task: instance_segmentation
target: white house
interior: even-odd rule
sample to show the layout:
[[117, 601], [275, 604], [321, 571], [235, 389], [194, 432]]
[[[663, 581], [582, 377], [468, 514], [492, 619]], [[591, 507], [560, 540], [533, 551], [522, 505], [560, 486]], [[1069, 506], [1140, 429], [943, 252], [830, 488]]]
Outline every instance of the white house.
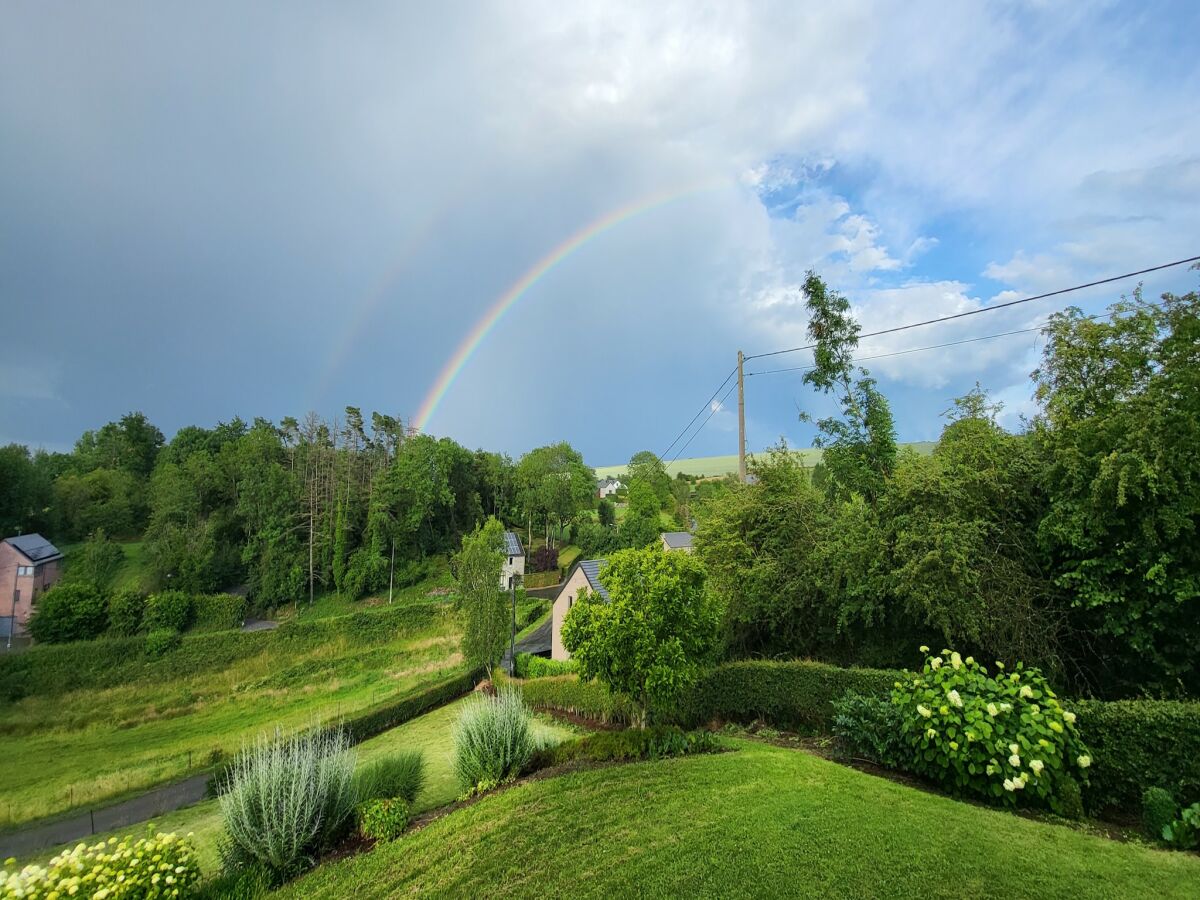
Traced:
[[598, 482], [597, 487], [597, 494], [599, 498], [603, 499], [616, 492], [623, 486], [620, 480], [610, 477], [606, 477]]
[[562, 625], [566, 615], [577, 598], [581, 589], [585, 588], [600, 595], [605, 600], [609, 599], [608, 593], [598, 579], [600, 568], [608, 562], [604, 559], [579, 561], [573, 566], [553, 602], [552, 613], [551, 658], [555, 660], [566, 660], [571, 657], [562, 644]]
[[506, 531], [504, 535], [505, 545], [505, 557], [500, 576], [500, 589], [507, 590], [513, 587], [515, 576], [523, 576], [525, 572], [525, 552], [518, 535], [511, 531]]

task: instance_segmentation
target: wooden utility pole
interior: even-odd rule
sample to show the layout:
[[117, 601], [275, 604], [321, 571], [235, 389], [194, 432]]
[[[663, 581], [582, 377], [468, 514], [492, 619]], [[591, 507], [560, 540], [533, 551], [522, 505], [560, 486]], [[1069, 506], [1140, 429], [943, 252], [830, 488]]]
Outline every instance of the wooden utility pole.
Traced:
[[744, 484], [747, 478], [746, 463], [746, 449], [744, 403], [744, 375], [743, 371], [744, 357], [743, 352], [739, 350], [737, 360], [738, 417], [739, 442], [738, 451], [738, 467], [739, 481]]

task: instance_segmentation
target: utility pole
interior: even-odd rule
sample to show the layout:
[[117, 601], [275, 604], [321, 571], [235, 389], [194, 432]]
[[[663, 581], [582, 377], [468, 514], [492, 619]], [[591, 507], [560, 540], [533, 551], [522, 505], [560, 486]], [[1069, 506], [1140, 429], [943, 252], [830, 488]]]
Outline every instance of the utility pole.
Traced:
[[389, 589], [388, 602], [391, 606], [393, 598], [394, 572], [394, 564], [395, 548], [394, 535], [391, 541], [391, 558], [389, 572]]
[[516, 575], [510, 575], [510, 584], [512, 615], [510, 638], [510, 663], [509, 676], [515, 676], [515, 645], [516, 623]]
[[738, 417], [739, 436], [738, 457], [738, 467], [739, 481], [744, 484], [747, 478], [745, 450], [746, 451], [744, 404], [744, 375], [743, 371], [744, 357], [743, 351], [739, 350], [737, 360]]

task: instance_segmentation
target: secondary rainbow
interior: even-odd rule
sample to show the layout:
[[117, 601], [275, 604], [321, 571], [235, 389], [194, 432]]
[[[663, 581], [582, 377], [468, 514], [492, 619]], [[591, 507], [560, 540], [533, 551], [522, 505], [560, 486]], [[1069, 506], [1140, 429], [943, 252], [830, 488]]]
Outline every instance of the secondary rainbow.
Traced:
[[529, 269], [491, 305], [463, 339], [442, 369], [422, 403], [413, 423], [418, 430], [424, 431], [450, 387], [489, 332], [495, 327], [507, 311], [533, 286], [560, 263], [588, 242], [612, 228], [641, 214], [671, 202], [717, 185], [711, 181], [681, 189], [660, 192], [639, 199], [614, 210], [585, 226], [550, 251]]

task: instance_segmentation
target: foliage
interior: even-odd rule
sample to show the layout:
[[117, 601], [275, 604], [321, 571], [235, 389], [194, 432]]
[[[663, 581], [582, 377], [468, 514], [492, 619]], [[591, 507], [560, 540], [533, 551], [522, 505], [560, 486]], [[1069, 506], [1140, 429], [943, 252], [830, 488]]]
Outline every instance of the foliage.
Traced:
[[582, 521], [574, 524], [571, 531], [571, 542], [580, 548], [580, 557], [586, 559], [602, 558], [621, 548], [621, 539], [617, 528], [586, 521]]
[[124, 553], [120, 545], [108, 538], [103, 528], [99, 528], [90, 536], [83, 546], [71, 554], [62, 581], [69, 583], [80, 582], [94, 585], [100, 592], [105, 593], [111, 588], [121, 567], [124, 563]]
[[130, 589], [115, 591], [108, 599], [108, 611], [109, 633], [118, 637], [129, 637], [138, 633], [141, 628], [146, 604], [146, 597], [138, 591]]
[[573, 660], [552, 660], [526, 653], [519, 653], [516, 658], [514, 675], [518, 678], [531, 679], [560, 676], [574, 673], [578, 671], [578, 663]]
[[1200, 593], [1200, 541], [1196, 540], [1200, 511], [1200, 454], [1190, 451], [1200, 443], [1200, 294], [1164, 295], [1159, 306], [1143, 301], [1140, 291], [1112, 308], [1113, 316], [1091, 317], [1075, 307], [1052, 317], [1046, 329], [1046, 347], [1034, 381], [1045, 411], [1035, 422], [1035, 436], [1047, 463], [1039, 476], [1050, 506], [1037, 532], [1044, 550], [1056, 560], [1056, 579], [1082, 615], [1081, 625], [1106, 637], [1097, 654], [1108, 678], [1139, 687], [1174, 689], [1181, 681], [1192, 694], [1200, 693], [1200, 619], [1193, 610]]
[[543, 572], [558, 569], [558, 548], [543, 546], [531, 552], [528, 557], [530, 572]]
[[476, 694], [465, 701], [459, 719], [454, 728], [454, 748], [455, 770], [464, 792], [482, 791], [515, 778], [527, 764], [536, 748], [528, 711], [518, 690], [507, 686], [501, 688], [494, 697]]
[[242, 596], [224, 593], [198, 595], [193, 598], [194, 620], [193, 629], [197, 631], [217, 631], [241, 628], [245, 620], [247, 609], [246, 599]]
[[1175, 819], [1179, 807], [1170, 793], [1161, 787], [1151, 787], [1142, 794], [1142, 823], [1143, 831], [1151, 840], [1158, 841], [1163, 840], [1164, 829], [1168, 827]]
[[627, 467], [625, 483], [629, 488], [632, 502], [633, 486], [640, 483], [650, 487], [658, 501], [659, 508], [668, 508], [672, 500], [671, 482], [661, 459], [652, 451], [644, 450], [636, 453], [632, 456]]
[[607, 724], [612, 723], [628, 724], [634, 721], [639, 712], [628, 698], [610, 691], [606, 685], [598, 681], [581, 681], [577, 675], [561, 675], [525, 680], [516, 683], [526, 704], [532, 708], [556, 710]]
[[39, 643], [51, 644], [94, 639], [104, 632], [108, 624], [108, 613], [106, 599], [95, 586], [89, 583], [79, 582], [56, 585], [39, 598], [28, 624], [30, 634]]
[[1183, 810], [1177, 818], [1163, 828], [1162, 839], [1168, 844], [1176, 848], [1190, 850], [1200, 846], [1200, 803], [1195, 803]]
[[832, 733], [838, 740], [842, 751], [848, 756], [862, 758], [890, 768], [902, 768], [907, 755], [901, 736], [901, 717], [898, 710], [885, 695], [864, 695], [850, 690], [833, 704]]
[[424, 754], [420, 750], [396, 751], [359, 767], [355, 774], [356, 792], [360, 802], [377, 799], [401, 798], [409, 804], [414, 802], [424, 786], [425, 776]]
[[314, 853], [340, 835], [352, 815], [357, 801], [353, 777], [355, 758], [346, 731], [316, 728], [288, 735], [262, 735], [236, 758], [219, 800], [227, 835], [240, 851], [281, 876], [293, 875], [312, 861]]
[[1080, 736], [1074, 712], [1064, 709], [1038, 669], [1026, 669], [1019, 662], [1010, 674], [998, 662], [994, 676], [971, 657], [964, 659], [956, 652], [945, 650], [938, 656], [927, 656], [920, 673], [904, 672], [892, 690], [892, 702], [902, 713], [901, 732], [910, 752], [906, 767], [954, 792], [1015, 806], [1020, 796], [1064, 814], [1061, 784], [1070, 780], [1086, 783], [1092, 756]]
[[464, 537], [462, 550], [455, 558], [455, 572], [459, 587], [459, 601], [465, 614], [462, 649], [469, 666], [484, 666], [490, 674], [502, 656], [511, 628], [507, 603], [499, 585], [504, 558], [504, 526], [491, 516], [484, 525], [472, 534]]
[[144, 627], [149, 631], [167, 630], [177, 632], [186, 631], [192, 624], [195, 617], [195, 602], [193, 596], [182, 590], [168, 590], [152, 594], [147, 600], [143, 618]]
[[181, 646], [182, 640], [180, 632], [167, 628], [160, 628], [149, 632], [145, 640], [145, 652], [147, 657], [151, 659], [159, 659], [176, 650]]
[[610, 528], [616, 525], [616, 508], [612, 501], [605, 498], [599, 501], [597, 508], [597, 520], [600, 526]]
[[515, 468], [516, 502], [527, 522], [538, 521], [544, 524], [547, 544], [551, 543], [551, 525], [561, 527], [571, 524], [582, 511], [591, 508], [594, 502], [595, 472], [584, 463], [581, 454], [565, 442], [532, 449], [520, 459]]
[[627, 512], [618, 529], [621, 543], [625, 548], [644, 548], [658, 541], [662, 530], [659, 517], [660, 504], [652, 485], [645, 481], [638, 481], [631, 484], [629, 491], [629, 503]]
[[82, 843], [52, 858], [46, 866], [30, 865], [17, 872], [0, 871], [0, 898], [48, 898], [73, 896], [138, 900], [142, 898], [178, 898], [191, 896], [200, 878], [200, 870], [192, 843], [173, 834], [151, 833], [135, 840], [130, 836], [114, 838], [88, 846]]
[[380, 842], [392, 841], [401, 835], [409, 822], [409, 803], [400, 797], [368, 800], [359, 804], [357, 812], [359, 832], [363, 837]]
[[600, 731], [538, 751], [530, 765], [533, 770], [553, 765], [560, 765], [573, 760], [585, 760], [593, 762], [627, 761], [668, 758], [694, 754], [715, 752], [723, 748], [715, 735], [707, 731], [684, 731], [676, 726], [654, 726], [644, 729], [626, 729], [618, 731]]
[[704, 591], [704, 569], [691, 554], [665, 552], [660, 547], [616, 552], [600, 571], [600, 580], [610, 595], [607, 601], [582, 590], [563, 622], [562, 643], [578, 663], [582, 680], [598, 679], [615, 692], [629, 696], [639, 708], [639, 721], [644, 725], [649, 713], [665, 714], [696, 679], [703, 667], [713, 659], [717, 647], [720, 613], [710, 595]]

